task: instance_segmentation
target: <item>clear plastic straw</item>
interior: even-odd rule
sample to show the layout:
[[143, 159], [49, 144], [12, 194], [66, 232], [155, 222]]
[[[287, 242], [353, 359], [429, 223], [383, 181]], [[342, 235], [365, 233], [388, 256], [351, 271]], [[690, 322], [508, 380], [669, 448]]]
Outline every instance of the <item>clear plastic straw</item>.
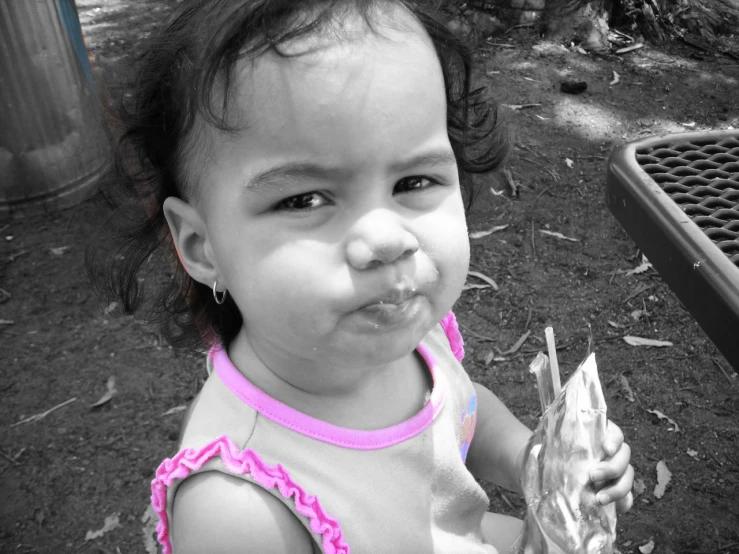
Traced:
[[552, 375], [553, 393], [555, 398], [558, 396], [561, 390], [561, 383], [556, 352], [553, 329], [552, 327], [545, 327], [545, 333], [549, 355], [551, 377]]

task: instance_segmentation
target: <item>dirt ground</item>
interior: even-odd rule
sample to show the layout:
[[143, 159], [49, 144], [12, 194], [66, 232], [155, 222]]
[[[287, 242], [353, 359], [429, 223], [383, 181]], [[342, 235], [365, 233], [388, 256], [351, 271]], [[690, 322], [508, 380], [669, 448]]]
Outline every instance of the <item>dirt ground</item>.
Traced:
[[[634, 243], [605, 208], [604, 195], [606, 159], [614, 145], [648, 135], [700, 129], [739, 128], [739, 63], [674, 44], [666, 48], [649, 46], [622, 56], [599, 57], [540, 39], [531, 29], [521, 28], [477, 48], [478, 82], [488, 84], [503, 104], [527, 108], [507, 108], [515, 144], [508, 166], [518, 192], [515, 196], [504, 175], [482, 178], [483, 191], [469, 219], [470, 232], [502, 229], [472, 241], [472, 269], [492, 278], [500, 287], [465, 291], [456, 309], [467, 343], [466, 367], [474, 378], [491, 387], [527, 425], [534, 427], [540, 412], [533, 377], [527, 373], [528, 363], [543, 345], [544, 327], [552, 324], [563, 347], [559, 354], [563, 374], [570, 374], [585, 355], [590, 327], [611, 419], [621, 426], [632, 449], [638, 492], [632, 512], [619, 517], [617, 547], [621, 553], [716, 553], [739, 553], [739, 378], [654, 270], [626, 275], [642, 262]], [[63, 213], [0, 223], [0, 349], [0, 553], [147, 553], [145, 510], [154, 468], [175, 449], [182, 412], [176, 410], [191, 401], [205, 374], [200, 356], [179, 354], [159, 342], [156, 334], [130, 319], [110, 317], [86, 280], [83, 263], [85, 247], [101, 214], [87, 202]], [[87, 42], [111, 94], [117, 96], [131, 77], [133, 56], [152, 26], [166, 17], [172, 3], [165, 0], [77, 0]], [[488, 486], [492, 509], [521, 517], [524, 503], [513, 495]], [[665, 348], [632, 347], [621, 338], [626, 334], [672, 342]], [[564, 78], [587, 81], [588, 91], [579, 95], [561, 94], [559, 84]], [[673, 475], [663, 495], [655, 495], [658, 462], [663, 462]], [[111, 377], [117, 391], [110, 401], [91, 407], [105, 394]], [[527, 331], [531, 334], [515, 352], [506, 354]], [[37, 421], [23, 420], [64, 404]], [[542, 230], [560, 233], [574, 241], [548, 236]]]

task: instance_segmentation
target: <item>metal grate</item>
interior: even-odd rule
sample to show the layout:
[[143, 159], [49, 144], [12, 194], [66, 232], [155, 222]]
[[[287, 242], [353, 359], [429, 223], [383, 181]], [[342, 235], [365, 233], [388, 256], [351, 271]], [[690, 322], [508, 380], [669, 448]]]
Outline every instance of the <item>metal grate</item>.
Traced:
[[678, 141], [673, 140], [638, 148], [635, 153], [637, 163], [700, 228], [729, 258], [739, 268], [739, 135]]

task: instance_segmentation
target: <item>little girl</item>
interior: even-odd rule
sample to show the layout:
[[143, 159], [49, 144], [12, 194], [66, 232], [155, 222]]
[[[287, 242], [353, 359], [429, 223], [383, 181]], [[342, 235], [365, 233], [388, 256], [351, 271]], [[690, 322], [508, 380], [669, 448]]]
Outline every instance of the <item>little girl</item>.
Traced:
[[[128, 170], [132, 189], [142, 196], [149, 212], [142, 228], [133, 230], [111, 280], [129, 312], [138, 313], [151, 290], [138, 286], [137, 275], [152, 252], [175, 247], [176, 276], [155, 298], [172, 344], [209, 345], [208, 378], [188, 414], [179, 451], [161, 464], [152, 483], [152, 504], [160, 519], [157, 535], [165, 553], [473, 553], [511, 552], [522, 528], [519, 519], [486, 513], [489, 500], [475, 478], [482, 478], [519, 492], [523, 449], [531, 433], [490, 390], [471, 382], [461, 365], [464, 345], [451, 310], [465, 282], [470, 257], [464, 204], [470, 197], [469, 173], [494, 169], [505, 150], [494, 107], [470, 88], [469, 56], [427, 2], [416, 0], [185, 0], [144, 56], [137, 95], [130, 97], [124, 145], [132, 145], [141, 160], [137, 171]], [[604, 449], [610, 455], [590, 472], [601, 502], [630, 508], [633, 473], [620, 429], [612, 424]]]

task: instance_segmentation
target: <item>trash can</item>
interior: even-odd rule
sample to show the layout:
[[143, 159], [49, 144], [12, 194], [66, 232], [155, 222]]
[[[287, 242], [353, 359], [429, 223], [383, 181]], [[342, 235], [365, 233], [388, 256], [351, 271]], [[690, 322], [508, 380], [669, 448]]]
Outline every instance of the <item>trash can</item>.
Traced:
[[13, 0], [0, 2], [0, 218], [36, 213], [52, 212], [69, 207], [86, 198], [107, 166], [109, 143], [103, 122], [102, 107], [94, 86], [74, 0]]

